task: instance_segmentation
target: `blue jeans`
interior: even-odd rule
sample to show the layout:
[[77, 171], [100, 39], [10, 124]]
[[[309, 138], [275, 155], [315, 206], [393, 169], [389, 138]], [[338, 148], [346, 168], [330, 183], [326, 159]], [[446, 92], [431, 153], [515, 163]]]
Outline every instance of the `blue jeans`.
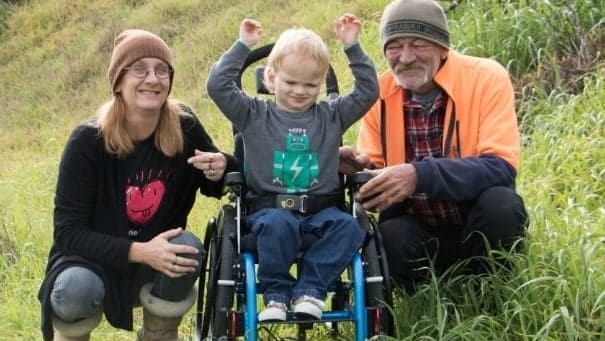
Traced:
[[[290, 300], [306, 295], [325, 300], [327, 294], [328, 286], [334, 282], [350, 262], [354, 254], [361, 246], [365, 236], [365, 232], [352, 215], [335, 207], [330, 207], [310, 215], [306, 215], [293, 211], [271, 208], [261, 209], [248, 216], [247, 222], [249, 227], [257, 236], [258, 268], [257, 273], [265, 304], [274, 301], [289, 305]], [[290, 269], [300, 248], [302, 235], [309, 232], [315, 234], [318, 238], [304, 254], [302, 271], [297, 281], [290, 273]]]
[[[66, 322], [72, 322], [99, 314], [102, 310], [102, 305], [105, 294], [105, 289], [102, 279], [92, 271], [86, 268], [78, 266], [74, 266], [61, 271], [54, 283], [50, 298], [53, 311], [57, 317]], [[190, 231], [185, 230], [179, 235], [170, 239], [171, 243], [188, 245], [197, 247], [200, 252], [196, 255], [200, 264], [197, 271], [176, 279], [169, 278], [162, 273], [154, 270], [146, 265], [141, 265], [133, 280], [133, 294], [137, 297], [140, 289], [144, 284], [153, 281], [154, 285], [151, 292], [154, 296], [171, 301], [179, 301], [185, 298], [194, 284], [198, 277], [204, 250], [200, 240]], [[178, 255], [182, 257], [190, 257], [193, 255]], [[135, 299], [135, 305], [139, 300]]]

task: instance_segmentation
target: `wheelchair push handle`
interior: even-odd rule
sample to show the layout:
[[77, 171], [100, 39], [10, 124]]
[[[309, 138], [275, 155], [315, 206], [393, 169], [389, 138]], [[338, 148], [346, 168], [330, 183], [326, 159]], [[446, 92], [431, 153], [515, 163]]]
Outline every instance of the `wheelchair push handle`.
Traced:
[[347, 177], [347, 185], [350, 189], [353, 192], [357, 192], [361, 186], [371, 179], [372, 175], [366, 172], [360, 171], [348, 176]]
[[371, 179], [372, 175], [371, 174], [367, 172], [359, 171], [350, 176], [351, 180], [350, 180], [352, 184], [355, 184], [362, 185]]

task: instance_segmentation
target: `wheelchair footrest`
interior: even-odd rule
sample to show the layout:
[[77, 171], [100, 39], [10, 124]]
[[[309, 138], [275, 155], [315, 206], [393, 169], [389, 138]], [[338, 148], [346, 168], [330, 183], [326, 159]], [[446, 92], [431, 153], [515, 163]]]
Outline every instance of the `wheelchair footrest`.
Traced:
[[[355, 317], [353, 311], [349, 310], [332, 310], [330, 311], [324, 311], [321, 319], [302, 318], [291, 312], [287, 312], [287, 317], [285, 321], [268, 321], [262, 322], [258, 321], [258, 325], [285, 324], [296, 324], [303, 330], [313, 329], [313, 325], [320, 323], [335, 322], [355, 322]], [[366, 307], [369, 326], [373, 331], [375, 335], [382, 334], [382, 330], [380, 321], [382, 314], [389, 314], [385, 307]], [[231, 312], [229, 320], [231, 328], [231, 337], [245, 336], [245, 312]]]
[[[353, 312], [348, 310], [332, 310], [330, 311], [323, 311], [321, 319], [305, 318], [299, 316], [292, 312], [287, 313], [285, 321], [272, 321], [258, 322], [258, 324], [311, 324], [327, 322], [354, 321], [355, 317]], [[235, 319], [238, 329], [243, 328], [244, 322], [243, 324], [245, 312], [238, 312], [234, 314]]]
[[310, 324], [327, 322], [344, 321], [354, 321], [354, 315], [351, 311], [345, 310], [334, 310], [332, 311], [323, 311], [321, 319], [306, 318], [299, 316], [292, 312], [288, 312], [287, 316], [285, 321], [275, 321], [259, 322], [259, 324]]

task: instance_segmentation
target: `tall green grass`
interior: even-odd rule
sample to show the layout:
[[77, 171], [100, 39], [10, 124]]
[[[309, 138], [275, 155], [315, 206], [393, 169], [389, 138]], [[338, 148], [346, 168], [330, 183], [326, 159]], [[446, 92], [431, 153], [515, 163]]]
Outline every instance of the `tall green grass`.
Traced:
[[605, 336], [605, 279], [603, 266], [605, 259], [605, 112], [604, 76], [600, 74], [588, 76], [583, 94], [552, 96], [539, 102], [540, 110], [547, 112], [525, 122], [533, 127], [531, 135], [525, 136], [525, 142], [519, 188], [530, 210], [531, 220], [525, 255], [510, 256], [515, 268], [511, 277], [477, 277], [447, 276], [436, 278], [413, 297], [401, 296], [395, 307], [401, 339], [413, 340], [602, 340]]
[[[434, 278], [414, 296], [398, 295], [393, 308], [400, 340], [597, 340], [605, 338], [604, 296], [605, 156], [605, 82], [603, 58], [605, 4], [598, 0], [484, 1], [461, 1], [448, 12], [453, 46], [461, 51], [497, 59], [510, 70], [518, 93], [517, 106], [523, 137], [522, 164], [517, 185], [529, 209], [531, 220], [525, 254], [510, 256], [515, 270], [510, 277], [465, 277], [454, 275]], [[352, 81], [344, 58], [330, 32], [332, 20], [345, 11], [356, 13], [365, 22], [362, 43], [381, 71], [386, 70], [379, 42], [378, 21], [386, 0], [325, 0], [223, 1], [165, 0], [49, 1], [5, 1], [0, 4], [0, 308], [0, 340], [40, 340], [37, 294], [52, 237], [53, 196], [58, 162], [67, 135], [75, 125], [91, 115], [110, 95], [105, 73], [114, 34], [131, 26], [149, 29], [161, 35], [174, 49], [176, 73], [172, 96], [191, 103], [221, 149], [232, 150], [231, 127], [205, 95], [205, 79], [210, 66], [236, 38], [239, 22], [245, 15], [257, 18], [265, 25], [265, 43], [273, 41], [282, 30], [293, 25], [310, 27], [320, 33], [329, 44], [341, 91], [348, 91]], [[200, 197], [190, 220], [192, 230], [202, 235], [207, 222], [223, 202]], [[133, 340], [134, 333], [114, 329], [105, 322], [93, 333], [93, 340]], [[180, 329], [187, 338], [193, 335], [192, 313]], [[329, 340], [322, 328], [312, 332], [312, 339]], [[346, 133], [345, 143], [354, 143], [356, 126]], [[452, 1], [440, 1], [445, 7], [451, 7]], [[136, 314], [136, 325], [140, 324], [140, 311]]]

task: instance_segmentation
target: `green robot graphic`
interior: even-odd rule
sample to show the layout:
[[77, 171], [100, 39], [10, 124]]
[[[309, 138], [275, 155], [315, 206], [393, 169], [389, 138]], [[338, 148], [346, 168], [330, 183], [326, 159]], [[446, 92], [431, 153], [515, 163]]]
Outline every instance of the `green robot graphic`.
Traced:
[[290, 128], [286, 140], [285, 152], [278, 150], [274, 151], [273, 178], [273, 184], [277, 184], [286, 188], [287, 193], [294, 193], [305, 192], [313, 185], [318, 183], [319, 173], [317, 154], [309, 151], [309, 136], [306, 135], [306, 130], [301, 128]]

